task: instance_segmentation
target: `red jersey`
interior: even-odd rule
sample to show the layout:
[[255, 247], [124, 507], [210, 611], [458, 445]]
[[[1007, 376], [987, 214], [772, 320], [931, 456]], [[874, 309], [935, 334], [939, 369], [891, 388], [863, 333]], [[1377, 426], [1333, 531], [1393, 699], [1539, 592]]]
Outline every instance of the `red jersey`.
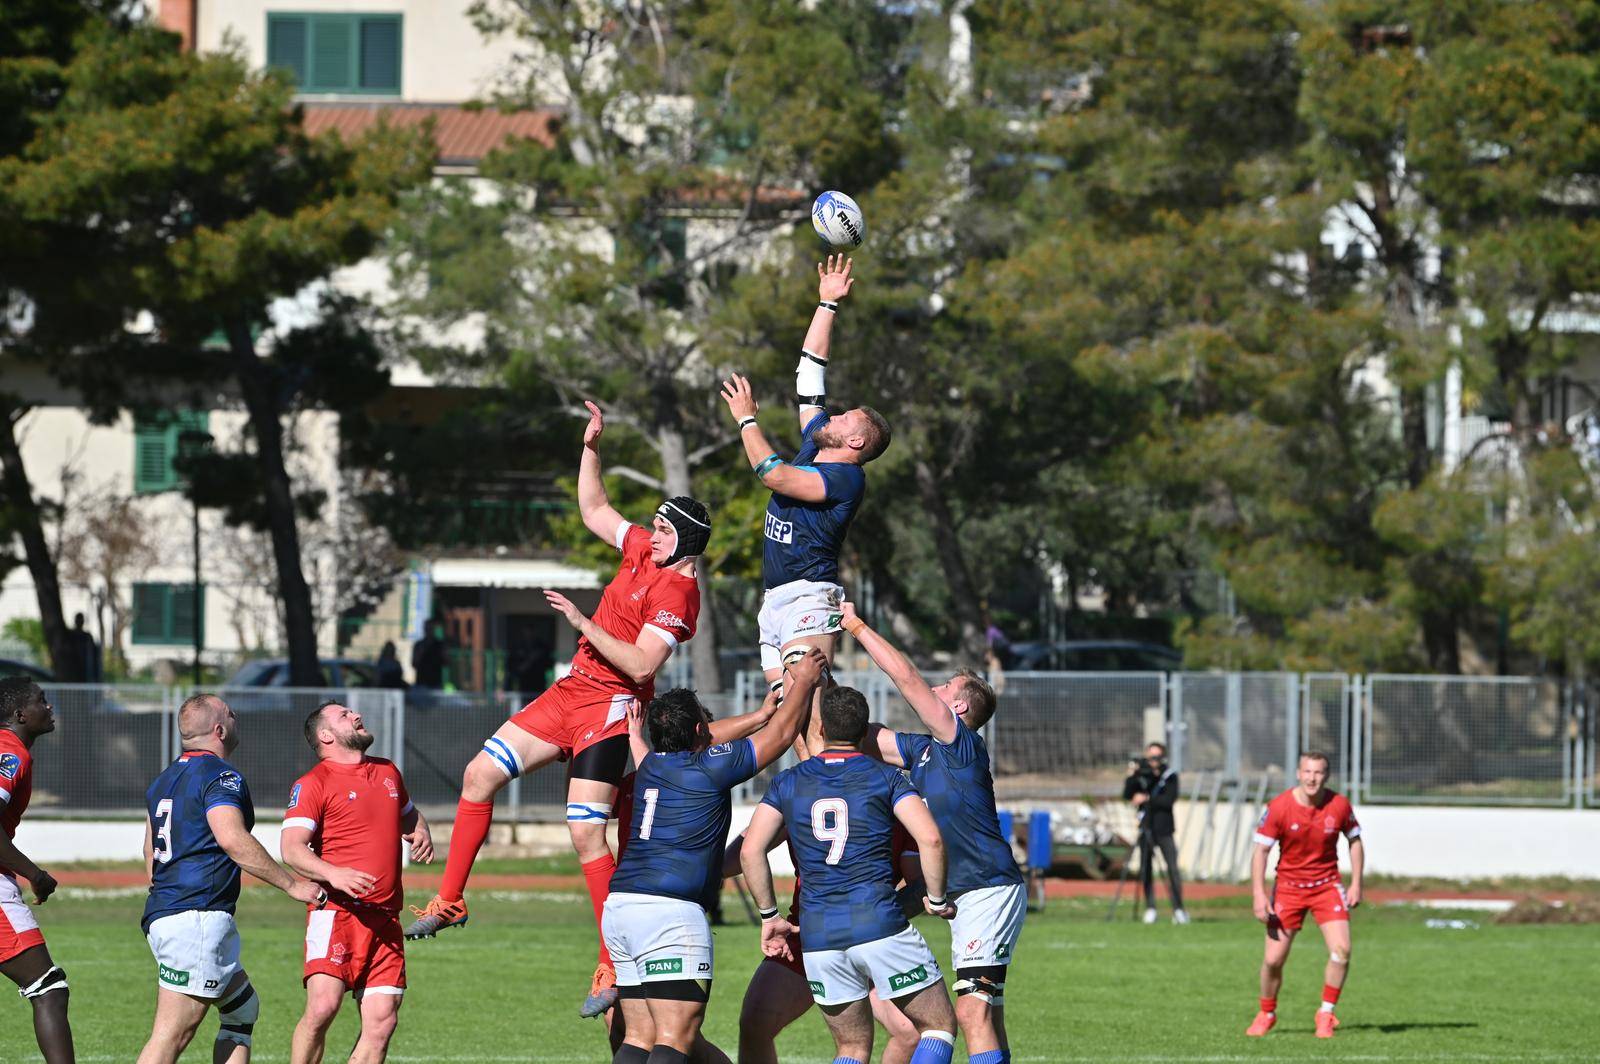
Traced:
[[334, 891], [333, 899], [345, 908], [371, 906], [398, 913], [401, 906], [401, 820], [414, 809], [401, 775], [391, 760], [366, 757], [358, 764], [346, 765], [323, 760], [293, 785], [283, 824], [284, 828], [299, 827], [312, 830], [311, 848], [325, 861], [338, 866], [355, 868], [377, 877], [373, 891], [357, 901]]
[[31, 753], [16, 733], [8, 729], [0, 728], [0, 798], [6, 803], [0, 809], [0, 827], [8, 838], [14, 838], [19, 823], [30, 801], [32, 786], [32, 768]]
[[1294, 788], [1274, 797], [1262, 814], [1254, 835], [1256, 843], [1269, 846], [1276, 842], [1280, 850], [1275, 875], [1279, 882], [1307, 886], [1338, 878], [1338, 838], [1341, 833], [1352, 840], [1360, 836], [1360, 828], [1348, 799], [1330, 790], [1324, 790], [1317, 806], [1305, 806], [1296, 799]]
[[[700, 591], [695, 579], [656, 565], [650, 558], [650, 532], [644, 528], [624, 522], [618, 532], [622, 560], [619, 569], [604, 591], [592, 619], [606, 633], [631, 644], [636, 642], [640, 632], [648, 629], [674, 648], [693, 637], [700, 607]], [[641, 694], [653, 688], [653, 681], [638, 686], [611, 665], [586, 639], [580, 637], [572, 664], [575, 671]]]

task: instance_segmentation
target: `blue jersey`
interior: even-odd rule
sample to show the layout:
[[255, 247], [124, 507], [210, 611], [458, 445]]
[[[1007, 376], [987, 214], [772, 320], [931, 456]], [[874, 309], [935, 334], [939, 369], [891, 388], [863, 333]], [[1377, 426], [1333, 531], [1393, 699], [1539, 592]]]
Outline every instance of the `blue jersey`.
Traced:
[[799, 876], [801, 941], [805, 951], [838, 950], [896, 935], [909, 924], [897, 900], [895, 885], [899, 877], [893, 854], [894, 807], [902, 798], [918, 796], [915, 787], [897, 770], [854, 752], [831, 750], [778, 774], [762, 801], [783, 813]]
[[611, 893], [633, 893], [676, 898], [713, 908], [721, 888], [723, 859], [731, 820], [731, 790], [760, 771], [752, 741], [744, 739], [696, 752], [650, 753], [639, 767], [634, 780], [633, 810], [622, 858], [609, 883]]
[[254, 827], [254, 807], [244, 778], [226, 760], [204, 751], [190, 751], [169, 765], [147, 790], [147, 810], [152, 825], [154, 850], [153, 877], [142, 921], [145, 932], [153, 920], [176, 913], [199, 910], [234, 912], [240, 888], [240, 869], [217, 842], [207, 819], [207, 811], [220, 805], [241, 809], [246, 829]]
[[947, 890], [952, 894], [981, 887], [1023, 882], [1023, 877], [999, 826], [988, 753], [982, 738], [958, 719], [956, 736], [949, 745], [922, 734], [897, 734], [897, 744], [902, 761], [927, 803], [945, 841], [948, 865]]
[[791, 465], [821, 474], [826, 487], [826, 500], [811, 504], [774, 492], [766, 510], [763, 567], [764, 588], [771, 589], [797, 580], [838, 582], [838, 557], [849, 525], [865, 494], [865, 473], [861, 466], [851, 463], [814, 463], [819, 448], [814, 435], [830, 420], [824, 412], [808, 423], [802, 435], [802, 446]]

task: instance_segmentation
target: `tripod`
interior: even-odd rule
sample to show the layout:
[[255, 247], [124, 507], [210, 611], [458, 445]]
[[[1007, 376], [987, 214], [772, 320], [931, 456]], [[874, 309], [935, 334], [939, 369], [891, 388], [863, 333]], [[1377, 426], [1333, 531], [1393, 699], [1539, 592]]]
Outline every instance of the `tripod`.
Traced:
[[[1109, 923], [1113, 920], [1133, 865], [1133, 854], [1138, 851], [1140, 859], [1140, 883], [1144, 881], [1146, 853], [1150, 855], [1150, 860], [1154, 859], [1159, 848], [1155, 844], [1151, 826], [1145, 819], [1141, 818], [1139, 833], [1130, 845], [1124, 858], [1122, 870], [1115, 893], [1108, 909], [1105, 921]], [[1149, 870], [1153, 884], [1154, 867]], [[1166, 861], [1164, 853], [1162, 859], [1164, 866]], [[1168, 870], [1170, 884], [1170, 870]]]

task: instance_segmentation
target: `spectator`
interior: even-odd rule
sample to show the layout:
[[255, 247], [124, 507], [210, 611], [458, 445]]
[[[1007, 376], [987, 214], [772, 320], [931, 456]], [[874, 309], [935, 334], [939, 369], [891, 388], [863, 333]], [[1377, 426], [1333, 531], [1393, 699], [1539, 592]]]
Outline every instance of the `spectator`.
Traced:
[[103, 674], [99, 644], [85, 628], [86, 617], [81, 611], [74, 615], [74, 628], [67, 634], [72, 650], [75, 668], [71, 671], [84, 683], [98, 683], [102, 681]]
[[1138, 810], [1140, 829], [1138, 840], [1142, 882], [1146, 903], [1144, 922], [1151, 925], [1157, 921], [1153, 872], [1154, 850], [1159, 847], [1168, 873], [1174, 923], [1186, 924], [1190, 921], [1183, 904], [1173, 808], [1180, 791], [1178, 774], [1167, 765], [1167, 747], [1154, 741], [1147, 746], [1145, 758], [1132, 762], [1132, 771], [1125, 782], [1124, 798], [1132, 802]]
[[396, 648], [393, 641], [386, 641], [382, 647], [376, 665], [377, 686], [381, 688], [396, 689], [404, 689], [408, 686], [404, 678], [402, 668], [397, 656]]
[[411, 663], [414, 675], [413, 683], [416, 687], [436, 690], [442, 687], [445, 658], [445, 644], [442, 637], [442, 626], [436, 617], [430, 617], [426, 624], [424, 637], [412, 646]]

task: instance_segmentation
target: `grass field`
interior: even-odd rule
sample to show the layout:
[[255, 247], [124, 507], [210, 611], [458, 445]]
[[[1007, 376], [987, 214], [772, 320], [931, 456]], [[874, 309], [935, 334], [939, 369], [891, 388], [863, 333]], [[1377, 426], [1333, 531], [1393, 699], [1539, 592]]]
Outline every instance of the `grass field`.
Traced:
[[[1358, 913], [1353, 977], [1339, 1007], [1343, 1025], [1332, 1047], [1311, 1036], [1325, 953], [1314, 930], [1300, 940], [1281, 996], [1279, 1028], [1260, 1042], [1241, 1037], [1255, 1007], [1260, 931], [1239, 901], [1200, 910], [1190, 927], [1103, 922], [1104, 903], [1069, 900], [1030, 916], [1006, 992], [1015, 1060], [1193, 1062], [1307, 1060], [1398, 1061], [1591, 1061], [1599, 1058], [1600, 926], [1497, 926], [1477, 913], [1478, 930], [1431, 930], [1423, 920], [1445, 914], [1411, 908], [1376, 908]], [[398, 1062], [608, 1061], [602, 1027], [575, 1014], [592, 968], [595, 937], [586, 899], [575, 892], [476, 893], [470, 928], [413, 946], [409, 955], [409, 991], [390, 1059]], [[147, 1034], [154, 995], [154, 966], [137, 926], [143, 892], [65, 890], [39, 912], [54, 956], [71, 975], [73, 1022], [80, 1061], [132, 1061]], [[284, 1061], [300, 1003], [301, 912], [275, 891], [247, 890], [240, 909], [245, 962], [264, 999], [255, 1060]], [[740, 922], [718, 931], [718, 976], [706, 1031], [732, 1054], [742, 991], [757, 958], [754, 927]], [[25, 1003], [6, 994], [0, 1006], [0, 1064], [37, 1060]], [[785, 1061], [826, 1063], [833, 1056], [823, 1023], [814, 1011], [786, 1032], [779, 1048]], [[342, 1060], [354, 1036], [354, 1011], [347, 1009], [330, 1041], [329, 1060]], [[938, 920], [918, 921], [941, 961], [948, 956], [948, 934]], [[188, 1058], [207, 1060], [216, 1022], [209, 1018]]]

